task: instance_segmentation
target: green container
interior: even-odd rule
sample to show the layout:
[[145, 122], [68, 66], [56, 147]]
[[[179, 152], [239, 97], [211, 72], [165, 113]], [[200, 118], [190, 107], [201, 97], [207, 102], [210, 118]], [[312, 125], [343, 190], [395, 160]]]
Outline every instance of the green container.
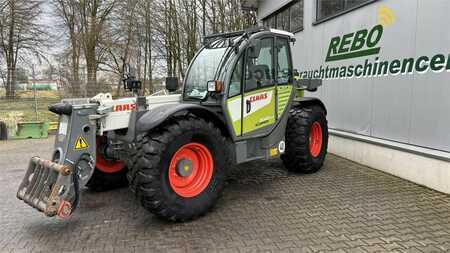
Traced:
[[48, 138], [48, 130], [49, 126], [48, 122], [41, 122], [38, 121], [34, 122], [23, 122], [17, 123], [17, 129], [13, 131], [12, 132], [10, 140], [11, 139], [37, 139]]

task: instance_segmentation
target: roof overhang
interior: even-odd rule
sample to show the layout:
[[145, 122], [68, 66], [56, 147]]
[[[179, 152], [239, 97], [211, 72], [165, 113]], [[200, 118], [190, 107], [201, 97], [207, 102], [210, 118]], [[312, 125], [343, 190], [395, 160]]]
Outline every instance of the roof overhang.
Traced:
[[245, 10], [256, 11], [258, 8], [259, 0], [242, 0], [241, 5], [242, 3], [242, 9]]

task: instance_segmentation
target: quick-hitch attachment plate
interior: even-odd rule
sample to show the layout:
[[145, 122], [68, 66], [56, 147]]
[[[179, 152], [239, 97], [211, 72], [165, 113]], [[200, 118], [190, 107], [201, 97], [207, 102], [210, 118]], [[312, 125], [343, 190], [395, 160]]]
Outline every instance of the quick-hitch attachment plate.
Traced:
[[33, 157], [30, 161], [28, 169], [22, 182], [19, 187], [16, 197], [47, 215], [45, 216], [52, 217], [56, 215], [62, 218], [68, 217], [72, 212], [72, 208], [71, 197], [68, 193], [71, 186], [73, 169], [69, 166], [65, 165], [61, 165], [48, 160], [42, 159], [38, 157]]

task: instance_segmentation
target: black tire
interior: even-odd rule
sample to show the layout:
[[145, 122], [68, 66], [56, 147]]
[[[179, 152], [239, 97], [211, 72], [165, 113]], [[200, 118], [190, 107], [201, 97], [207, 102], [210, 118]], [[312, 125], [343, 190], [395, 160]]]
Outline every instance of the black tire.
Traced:
[[[118, 171], [112, 172], [105, 172], [98, 168], [99, 164], [99, 157], [97, 157], [97, 166], [95, 169], [93, 174], [87, 183], [86, 186], [92, 190], [98, 192], [108, 191], [111, 190], [127, 186], [128, 185], [127, 174], [127, 168], [125, 167]], [[106, 137], [97, 137], [97, 156], [103, 157], [102, 153], [102, 149], [105, 147], [104, 144], [107, 140]], [[114, 165], [108, 164], [102, 166], [108, 168]], [[101, 159], [104, 161], [114, 162], [114, 160]]]
[[[185, 221], [194, 219], [207, 213], [216, 203], [223, 189], [226, 175], [226, 169], [227, 153], [225, 140], [220, 131], [210, 122], [191, 116], [175, 117], [149, 133], [139, 135], [137, 139], [131, 154], [128, 176], [129, 184], [131, 189], [144, 208], [162, 219], [173, 221]], [[169, 180], [169, 164], [175, 152], [188, 143], [198, 143], [203, 145], [210, 151], [213, 161], [213, 171], [212, 176], [205, 189], [195, 196], [189, 198], [178, 195], [171, 186]]]
[[7, 128], [5, 123], [1, 121], [0, 122], [0, 140], [7, 140]]
[[103, 172], [96, 167], [92, 176], [89, 180], [86, 186], [90, 189], [97, 192], [102, 192], [124, 187], [128, 185], [127, 174], [127, 169], [125, 168], [117, 172], [113, 173], [107, 173]]
[[[317, 172], [323, 165], [327, 153], [328, 141], [328, 129], [325, 111], [319, 106], [302, 107], [291, 108], [286, 131], [286, 148], [285, 153], [282, 157], [284, 166], [290, 171], [308, 174]], [[310, 132], [314, 122], [319, 123], [322, 131], [322, 143], [319, 154], [315, 156], [312, 155], [310, 149]]]

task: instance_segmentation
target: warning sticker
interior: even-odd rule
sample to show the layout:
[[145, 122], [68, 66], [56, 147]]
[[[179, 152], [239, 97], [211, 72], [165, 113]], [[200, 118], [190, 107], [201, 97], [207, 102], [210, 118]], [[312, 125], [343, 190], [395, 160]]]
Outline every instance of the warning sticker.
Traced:
[[89, 145], [85, 139], [81, 136], [79, 136], [76, 141], [74, 147], [75, 150], [80, 150], [89, 148]]

